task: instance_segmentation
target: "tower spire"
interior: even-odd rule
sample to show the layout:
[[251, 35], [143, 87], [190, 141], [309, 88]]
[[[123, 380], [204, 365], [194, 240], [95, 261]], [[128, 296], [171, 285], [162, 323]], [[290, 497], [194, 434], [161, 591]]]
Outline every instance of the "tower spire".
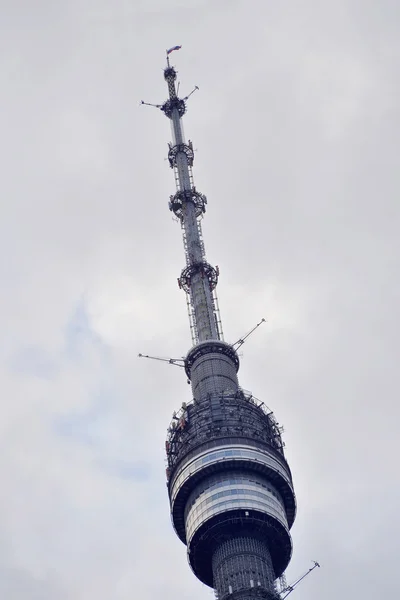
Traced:
[[170, 196], [169, 207], [181, 224], [186, 262], [185, 266], [178, 280], [179, 287], [184, 290], [187, 295], [187, 300], [193, 343], [202, 342], [208, 340], [223, 340], [222, 328], [215, 289], [218, 281], [219, 270], [207, 262], [201, 227], [201, 220], [206, 210], [207, 198], [195, 188], [192, 168], [194, 160], [194, 154], [192, 142], [185, 140], [182, 126], [182, 118], [186, 111], [186, 103], [189, 96], [182, 99], [178, 97], [176, 89], [176, 80], [177, 74], [175, 68], [170, 65], [169, 54], [167, 54], [167, 65], [164, 71], [164, 77], [168, 87], [169, 98], [160, 108], [171, 121], [173, 142], [169, 144], [168, 160], [175, 176], [176, 190], [175, 194]]

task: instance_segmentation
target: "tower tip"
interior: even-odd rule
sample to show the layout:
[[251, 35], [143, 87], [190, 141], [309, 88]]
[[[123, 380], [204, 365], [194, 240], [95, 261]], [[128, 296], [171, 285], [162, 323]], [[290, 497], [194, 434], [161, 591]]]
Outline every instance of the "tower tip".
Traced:
[[179, 50], [183, 47], [180, 45], [176, 45], [166, 50], [167, 66], [170, 67], [169, 56], [173, 51]]

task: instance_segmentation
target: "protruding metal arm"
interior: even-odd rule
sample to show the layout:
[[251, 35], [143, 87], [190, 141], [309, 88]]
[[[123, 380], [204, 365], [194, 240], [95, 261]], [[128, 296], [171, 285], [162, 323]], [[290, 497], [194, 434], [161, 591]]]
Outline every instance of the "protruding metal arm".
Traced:
[[187, 101], [194, 92], [199, 90], [199, 87], [197, 86], [195, 86], [193, 90], [185, 97], [184, 96], [184, 101]]
[[166, 363], [180, 367], [184, 367], [185, 363], [184, 359], [178, 359], [158, 357], [140, 354], [139, 352], [138, 357], [142, 358], [146, 358], [159, 361], [166, 362]]
[[249, 332], [242, 338], [241, 338], [235, 342], [232, 346], [236, 349], [237, 349], [243, 345], [246, 340], [262, 323], [266, 322], [266, 321], [263, 317], [262, 320]]
[[155, 104], [146, 102], [142, 100], [140, 102], [141, 105], [144, 105], [159, 108], [157, 109], [161, 109], [162, 107], [162, 105]]
[[313, 561], [314, 563], [313, 567], [312, 567], [302, 576], [292, 584], [283, 589], [281, 593], [286, 595], [281, 596], [281, 600], [283, 600], [288, 597], [288, 596], [297, 586], [300, 582], [312, 572], [315, 568], [320, 567], [319, 563], [315, 561]]

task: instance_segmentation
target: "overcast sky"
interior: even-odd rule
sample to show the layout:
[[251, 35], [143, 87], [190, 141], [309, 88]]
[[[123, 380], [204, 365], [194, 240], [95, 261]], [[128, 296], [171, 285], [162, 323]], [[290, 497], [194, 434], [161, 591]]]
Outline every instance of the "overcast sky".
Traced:
[[209, 262], [220, 266], [219, 298], [226, 341], [234, 342], [264, 316], [268, 321], [242, 348], [240, 383], [271, 407], [285, 430], [287, 457], [292, 468], [299, 509], [293, 532], [294, 554], [287, 576], [290, 583], [318, 560], [323, 565], [292, 594], [293, 600], [318, 600], [395, 598], [398, 594], [399, 416], [399, 127], [400, 7], [398, 0], [304, 0], [281, 2], [262, 0], [3, 0], [0, 29], [1, 277], [0, 381], [1, 389], [0, 596], [9, 600], [166, 600], [211, 598], [211, 591], [197, 581], [187, 565], [185, 549], [171, 529], [165, 480], [164, 440], [171, 413], [191, 397], [184, 374], [179, 368], [137, 358], [138, 352], [179, 358], [191, 347], [185, 300], [175, 281], [184, 263], [180, 226], [172, 221], [167, 200], [176, 188], [166, 158], [171, 126], [159, 110], [138, 106], [141, 99], [160, 104], [168, 95], [162, 72], [166, 47], [182, 43], [183, 49], [173, 54], [184, 95], [196, 85], [201, 89], [190, 100], [184, 129], [197, 151], [194, 168], [196, 187], [209, 198], [203, 229]]

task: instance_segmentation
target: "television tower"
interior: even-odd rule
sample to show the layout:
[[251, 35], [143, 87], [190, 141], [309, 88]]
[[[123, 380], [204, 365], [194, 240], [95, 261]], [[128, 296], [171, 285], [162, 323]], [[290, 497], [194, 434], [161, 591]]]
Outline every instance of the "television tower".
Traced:
[[240, 387], [238, 380], [239, 359], [236, 349], [244, 340], [232, 345], [224, 341], [216, 294], [219, 270], [207, 262], [200, 221], [205, 213], [207, 199], [195, 188], [192, 170], [194, 155], [192, 143], [185, 141], [182, 124], [188, 97], [178, 98], [176, 86], [177, 73], [168, 56], [175, 47], [167, 52], [167, 63], [164, 74], [169, 96], [165, 103], [157, 106], [171, 120], [173, 141], [169, 145], [168, 159], [175, 176], [176, 192], [170, 198], [169, 207], [181, 224], [186, 262], [177, 283], [186, 293], [193, 346], [182, 363], [192, 390], [192, 399], [173, 414], [166, 441], [167, 466], [167, 481], [173, 525], [178, 536], [187, 547], [188, 560], [195, 575], [200, 581], [214, 589], [218, 600], [249, 600], [255, 598], [274, 600], [280, 598], [277, 582], [289, 564], [292, 552], [292, 543], [289, 531], [295, 518], [296, 504], [291, 473], [284, 455], [281, 430], [272, 413], [265, 405]]

